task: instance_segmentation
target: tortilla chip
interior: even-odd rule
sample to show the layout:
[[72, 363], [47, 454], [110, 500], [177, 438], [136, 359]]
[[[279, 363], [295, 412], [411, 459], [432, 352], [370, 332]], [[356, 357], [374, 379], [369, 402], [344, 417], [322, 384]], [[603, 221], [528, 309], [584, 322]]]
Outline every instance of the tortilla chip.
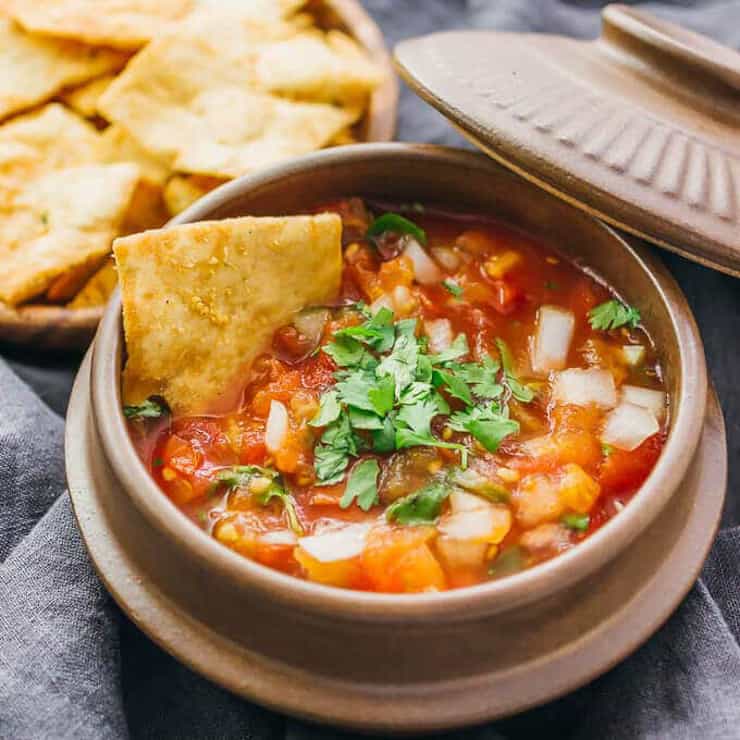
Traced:
[[101, 262], [100, 258], [96, 257], [66, 271], [53, 280], [47, 289], [45, 295], [45, 300], [52, 303], [66, 303], [76, 296], [95, 272], [100, 268]]
[[17, 190], [8, 187], [0, 190], [0, 299], [10, 305], [16, 305], [45, 291], [56, 277], [68, 270], [105, 255], [110, 249], [112, 238], [117, 234], [139, 177], [138, 168], [132, 164], [94, 165], [54, 170], [31, 181], [24, 187]]
[[258, 89], [277, 94], [286, 95], [297, 99], [319, 102], [361, 104], [383, 80], [383, 73], [354, 41], [340, 31], [331, 31], [326, 34], [314, 31], [301, 34], [289, 39], [270, 44], [260, 51], [256, 67]]
[[102, 163], [133, 162], [139, 166], [142, 178], [148, 182], [156, 185], [163, 186], [171, 174], [171, 170], [165, 161], [153, 155], [141, 147], [135, 138], [122, 126], [114, 124], [107, 128], [100, 134], [95, 158]]
[[174, 216], [181, 212], [212, 190], [224, 183], [223, 179], [192, 175], [174, 175], [167, 183], [164, 189], [164, 201], [170, 215]]
[[193, 6], [192, 0], [4, 0], [5, 11], [28, 31], [49, 36], [81, 41], [89, 44], [136, 50], [171, 26], [173, 21], [184, 16]]
[[292, 35], [296, 32], [284, 26], [256, 26], [227, 15], [204, 18], [202, 24], [194, 23], [195, 14], [176, 31], [155, 40], [136, 56], [100, 99], [98, 108], [109, 120], [123, 124], [145, 149], [168, 161], [174, 170], [227, 178], [241, 175], [255, 168], [319, 148], [329, 142], [335, 134], [354, 120], [356, 113], [322, 104], [297, 103], [254, 92], [256, 56], [263, 43]]
[[245, 217], [220, 221], [189, 224], [118, 239], [113, 244], [121, 284], [124, 325], [128, 356], [122, 384], [126, 404], [138, 404], [151, 395], [162, 395], [176, 413], [195, 413], [218, 407], [234, 389], [231, 385], [239, 374], [268, 344], [273, 332], [305, 306], [335, 299], [341, 283], [341, 219], [335, 214], [278, 218]]
[[111, 74], [97, 78], [78, 87], [62, 92], [59, 97], [68, 106], [85, 118], [94, 118], [97, 114], [97, 103], [99, 98], [115, 78], [115, 75]]
[[145, 179], [140, 179], [135, 189], [122, 223], [119, 234], [128, 235], [162, 227], [170, 219], [170, 214], [165, 203], [163, 189], [160, 185], [152, 183]]
[[[34, 36], [26, 33], [10, 20], [0, 17], [0, 49], [4, 60], [3, 71], [0, 77], [0, 120], [18, 111], [31, 107], [52, 97], [64, 87], [82, 83], [122, 67], [126, 58], [118, 52], [93, 48], [73, 42], [48, 39]], [[24, 0], [24, 5], [35, 7], [35, 2], [29, 4]]]
[[92, 275], [71, 302], [67, 304], [67, 308], [77, 309], [101, 306], [107, 303], [117, 284], [117, 275], [113, 259], [107, 259], [104, 265]]
[[213, 8], [219, 12], [227, 11], [233, 12], [246, 19], [266, 24], [275, 23], [288, 18], [306, 4], [307, 0], [199, 0], [199, 5]]

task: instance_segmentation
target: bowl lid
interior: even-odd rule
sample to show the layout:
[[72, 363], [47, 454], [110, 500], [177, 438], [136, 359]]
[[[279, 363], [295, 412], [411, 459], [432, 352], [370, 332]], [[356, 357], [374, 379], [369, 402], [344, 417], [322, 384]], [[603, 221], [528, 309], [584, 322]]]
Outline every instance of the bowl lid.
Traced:
[[394, 49], [397, 68], [413, 90], [445, 115], [471, 141], [501, 163], [563, 199], [623, 229], [708, 266], [740, 277], [740, 54], [699, 35], [622, 4], [605, 7], [601, 37], [590, 42], [552, 35], [473, 31], [439, 33], [402, 42]]

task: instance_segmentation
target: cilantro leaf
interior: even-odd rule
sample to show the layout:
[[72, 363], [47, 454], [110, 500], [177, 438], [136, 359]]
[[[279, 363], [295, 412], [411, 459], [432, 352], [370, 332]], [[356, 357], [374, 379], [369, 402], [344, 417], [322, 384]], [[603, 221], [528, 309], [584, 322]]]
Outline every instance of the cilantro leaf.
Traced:
[[341, 412], [341, 407], [338, 401], [338, 394], [334, 389], [325, 393], [321, 396], [319, 411], [308, 424], [315, 427], [323, 427], [337, 420]]
[[615, 299], [612, 299], [597, 306], [589, 311], [588, 316], [591, 327], [596, 330], [612, 330], [626, 325], [634, 329], [641, 322], [641, 316], [639, 310], [633, 307], [626, 305]]
[[471, 388], [474, 394], [479, 398], [492, 400], [500, 397], [503, 392], [503, 386], [497, 382], [496, 377], [500, 367], [499, 363], [489, 356], [486, 356], [481, 363], [466, 363], [451, 365], [450, 367], [458, 377], [465, 381]]
[[282, 503], [290, 528], [299, 536], [304, 533], [297, 513], [293, 496], [286, 490], [278, 473], [274, 469], [253, 465], [237, 465], [220, 471], [217, 475], [217, 483], [223, 483], [229, 488], [246, 488], [253, 494], [255, 499], [261, 506], [266, 506], [276, 498]]
[[367, 356], [367, 351], [359, 341], [349, 336], [340, 336], [322, 347], [322, 350], [333, 359], [336, 364], [341, 367], [350, 367], [360, 365]]
[[454, 280], [449, 278], [442, 281], [442, 286], [452, 295], [457, 298], [463, 295], [464, 289]]
[[343, 477], [351, 456], [357, 456], [357, 443], [351, 429], [348, 412], [342, 411], [337, 419], [327, 427], [315, 449], [314, 467], [320, 485], [328, 485], [339, 482]]
[[577, 514], [573, 513], [564, 515], [561, 520], [564, 525], [568, 528], [575, 531], [582, 532], [586, 531], [588, 529], [590, 522], [590, 518], [588, 514]]
[[398, 449], [414, 446], [433, 446], [453, 449], [464, 450], [463, 446], [459, 444], [440, 441], [433, 436], [431, 430], [431, 420], [441, 411], [437, 400], [434, 396], [412, 405], [403, 406], [396, 417], [395, 446]]
[[369, 227], [366, 233], [367, 238], [372, 240], [373, 237], [377, 237], [387, 232], [391, 232], [401, 235], [408, 234], [412, 236], [422, 245], [426, 245], [427, 241], [427, 237], [425, 231], [416, 224], [402, 216], [394, 213], [385, 213], [374, 220]]
[[381, 360], [376, 369], [376, 374], [379, 378], [383, 376], [390, 376], [394, 378], [396, 396], [400, 397], [402, 392], [415, 378], [419, 353], [419, 345], [414, 333], [417, 320], [411, 320], [411, 324], [406, 320], [397, 323], [397, 335], [391, 353]]
[[414, 381], [403, 390], [399, 399], [400, 404], [405, 405], [411, 405], [429, 398], [432, 394], [434, 389], [430, 383], [418, 381]]
[[495, 452], [504, 438], [519, 432], [519, 423], [510, 419], [493, 404], [486, 406], [476, 406], [457, 412], [450, 417], [448, 426], [456, 431], [468, 432], [484, 446], [488, 451]]
[[386, 453], [395, 450], [395, 431], [393, 414], [389, 414], [383, 421], [383, 428], [372, 432], [373, 444], [373, 450], [379, 453]]
[[373, 412], [354, 408], [349, 408], [349, 416], [351, 425], [354, 429], [371, 430], [382, 430], [384, 425], [382, 418]]
[[393, 346], [395, 335], [393, 324], [393, 313], [390, 309], [383, 307], [373, 316], [362, 324], [343, 328], [334, 332], [334, 338], [341, 337], [348, 337], [367, 345], [378, 352], [386, 352]]
[[137, 420], [155, 418], [160, 417], [168, 412], [166, 405], [154, 398], [149, 398], [139, 405], [125, 405], [123, 408], [123, 413], [126, 418], [132, 420]]
[[519, 381], [514, 371], [514, 364], [510, 349], [503, 339], [497, 338], [495, 341], [500, 354], [504, 372], [504, 379], [513, 397], [517, 400], [524, 403], [528, 403], [532, 401], [535, 395], [533, 390], [525, 384]]
[[444, 385], [451, 396], [462, 401], [467, 405], [473, 405], [473, 399], [470, 387], [462, 378], [455, 374], [442, 370], [434, 370], [434, 377], [436, 386]]
[[355, 499], [362, 511], [367, 511], [378, 501], [377, 480], [379, 473], [379, 466], [376, 459], [367, 459], [356, 464], [349, 475], [345, 491], [340, 502], [340, 508], [347, 509]]
[[438, 354], [430, 357], [432, 365], [443, 365], [458, 359], [470, 353], [466, 335], [461, 332], [455, 339], [449, 347]]
[[439, 516], [442, 504], [449, 494], [449, 489], [440, 482], [434, 482], [394, 502], [386, 510], [386, 518], [389, 522], [393, 521], [405, 525], [421, 525], [434, 523]]
[[395, 383], [393, 377], [389, 376], [382, 376], [368, 392], [368, 399], [374, 410], [378, 415], [383, 416], [392, 410], [394, 404], [395, 392]]
[[375, 380], [371, 375], [362, 370], [358, 370], [350, 374], [334, 386], [340, 400], [350, 406], [367, 411], [374, 412], [374, 406], [369, 397], [369, 393], [375, 386]]

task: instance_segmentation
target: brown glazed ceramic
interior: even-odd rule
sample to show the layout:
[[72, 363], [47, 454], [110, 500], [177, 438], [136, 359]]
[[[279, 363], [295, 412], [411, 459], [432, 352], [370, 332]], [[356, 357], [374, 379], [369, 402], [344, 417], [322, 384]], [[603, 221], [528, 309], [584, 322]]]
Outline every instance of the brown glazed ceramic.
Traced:
[[[371, 96], [367, 113], [358, 125], [355, 133], [359, 140], [367, 142], [383, 142], [392, 140], [395, 134], [398, 102], [398, 81], [381, 31], [364, 9], [359, 0], [311, 0], [306, 7], [315, 17], [321, 28], [340, 28], [357, 40], [386, 72], [385, 81]], [[15, 309], [0, 303], [0, 340], [41, 349], [83, 349], [90, 344], [105, 307], [71, 309], [56, 305], [31, 304]]]
[[608, 227], [495, 164], [482, 154], [422, 145], [374, 144], [326, 150], [222, 186], [178, 217], [178, 223], [248, 214], [271, 215], [300, 212], [322, 201], [353, 193], [402, 201], [416, 200], [491, 214], [540, 236], [602, 277], [639, 309], [661, 355], [671, 399], [671, 428], [664, 451], [648, 480], [626, 509], [578, 547], [540, 566], [499, 581], [442, 593], [388, 595], [342, 590], [300, 580], [262, 566], [223, 547], [186, 518], [152, 481], [130, 443], [120, 405], [120, 374], [124, 351], [118, 294], [110, 301], [89, 357], [79, 375], [68, 417], [66, 447], [68, 480], [78, 522], [98, 572], [123, 609], [155, 641], [192, 668], [237, 693], [283, 711], [344, 726], [387, 733], [431, 730], [473, 723], [508, 714], [564, 693], [601, 673], [640, 645], [668, 616], [692, 585], [711, 543], [721, 512], [726, 480], [726, 451], [721, 416], [714, 398], [707, 407], [707, 378], [701, 341], [685, 299], [663, 266]]
[[610, 223], [714, 268], [740, 277], [740, 53], [627, 6], [611, 5], [604, 10], [601, 38], [587, 42], [549, 35], [466, 31], [441, 33], [402, 42], [395, 50], [398, 69], [413, 90], [447, 116], [473, 142], [503, 164], [551, 192]]

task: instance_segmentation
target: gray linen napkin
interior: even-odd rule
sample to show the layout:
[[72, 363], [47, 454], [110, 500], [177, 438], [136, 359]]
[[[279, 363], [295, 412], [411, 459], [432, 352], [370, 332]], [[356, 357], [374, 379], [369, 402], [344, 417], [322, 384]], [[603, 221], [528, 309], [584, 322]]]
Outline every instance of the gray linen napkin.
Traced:
[[[196, 675], [157, 648], [121, 614], [95, 576], [73, 520], [63, 474], [63, 412], [76, 363], [0, 347], [8, 362], [0, 360], [0, 740], [83, 738], [283, 738], [294, 740], [349, 737], [341, 733], [288, 719], [237, 698]], [[608, 674], [563, 699], [504, 721], [444, 736], [473, 740], [540, 737], [595, 738], [740, 738], [740, 527], [740, 393], [737, 378], [740, 282], [669, 255], [663, 257], [689, 297], [704, 336], [710, 367], [728, 424], [731, 471], [729, 495], [721, 532], [700, 580], [668, 623], [641, 649]], [[600, 3], [589, 0], [366, 0], [366, 4], [392, 42], [405, 37], [442, 29], [473, 27], [557, 32], [590, 37], [598, 32]], [[740, 48], [740, 0], [644, 3], [650, 10]], [[450, 144], [462, 143], [442, 117], [404, 90], [398, 138]]]

